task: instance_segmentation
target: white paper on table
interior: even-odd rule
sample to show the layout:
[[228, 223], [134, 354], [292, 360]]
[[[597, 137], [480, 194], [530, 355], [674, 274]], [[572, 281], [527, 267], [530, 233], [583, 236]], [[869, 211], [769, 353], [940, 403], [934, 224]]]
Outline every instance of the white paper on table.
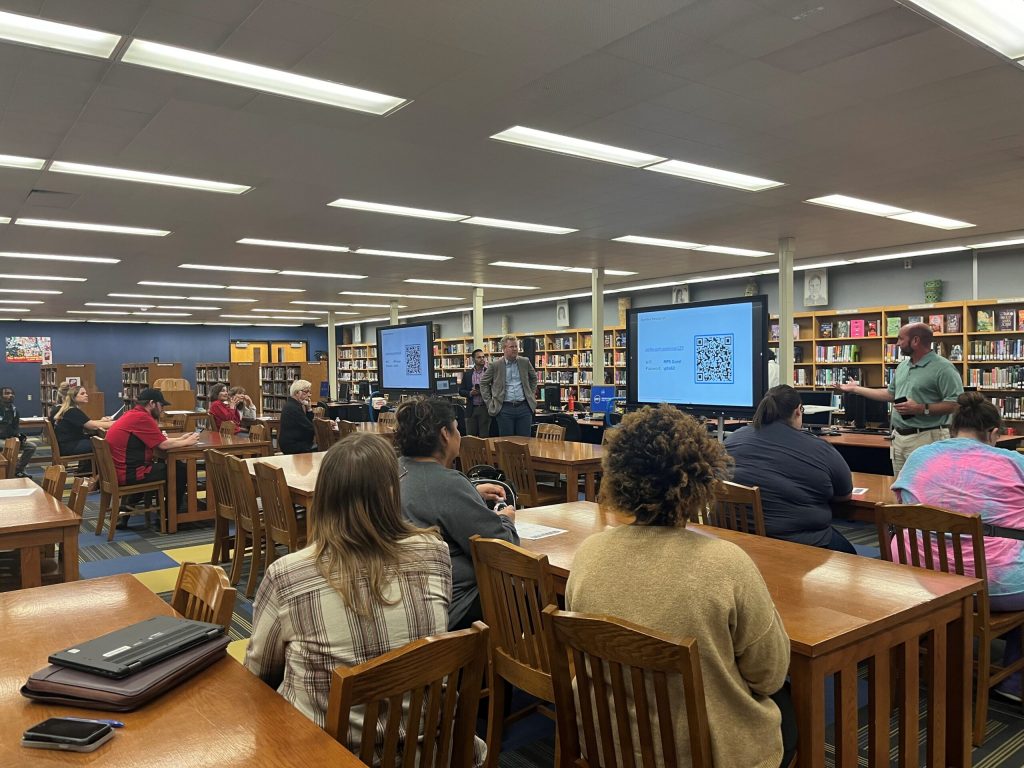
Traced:
[[866, 494], [869, 489], [867, 488], [859, 488], [855, 487], [852, 491], [851, 495], [855, 496], [860, 495]]
[[0, 489], [0, 498], [5, 498], [26, 497], [42, 489], [38, 486], [30, 488]]
[[527, 522], [516, 523], [516, 529], [521, 539], [533, 540], [558, 535], [566, 532], [566, 530]]

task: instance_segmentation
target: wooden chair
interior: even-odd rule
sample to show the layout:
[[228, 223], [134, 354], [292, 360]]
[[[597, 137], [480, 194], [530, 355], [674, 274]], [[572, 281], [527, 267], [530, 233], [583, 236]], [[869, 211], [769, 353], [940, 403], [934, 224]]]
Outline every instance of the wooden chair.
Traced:
[[92, 459], [92, 453], [74, 454], [62, 454], [60, 450], [59, 445], [53, 425], [49, 419], [45, 419], [43, 425], [47, 441], [50, 446], [51, 452], [51, 465], [59, 464], [68, 467], [70, 464]]
[[766, 536], [763, 510], [759, 486], [750, 487], [727, 481], [719, 481], [716, 487], [716, 498], [704, 516], [704, 522], [709, 525], [761, 536]]
[[537, 427], [536, 437], [541, 440], [556, 442], [561, 442], [565, 440], [566, 428], [555, 424], [545, 423], [539, 423]]
[[[474, 729], [487, 653], [488, 628], [479, 621], [468, 629], [420, 639], [357, 666], [336, 668], [333, 673], [324, 730], [334, 738], [352, 749], [364, 764], [392, 768], [404, 766], [468, 768], [474, 765]], [[355, 734], [358, 744], [347, 744], [351, 708], [365, 705], [361, 728]], [[385, 741], [379, 750], [376, 745], [376, 734], [383, 731]], [[399, 738], [400, 728], [407, 736], [402, 744]]]
[[[644, 767], [681, 765], [670, 696], [670, 680], [680, 679], [688, 727], [690, 764], [695, 768], [712, 767], [710, 733], [698, 647], [695, 639], [675, 639], [622, 620], [562, 611], [551, 605], [543, 610], [544, 627], [551, 654], [551, 669], [556, 707], [557, 738], [561, 765], [583, 768], [634, 764], [634, 754], [640, 753]], [[617, 746], [610, 725], [615, 723], [619, 738]], [[582, 704], [577, 707], [573, 678]]]
[[338, 440], [357, 431], [358, 429], [358, 424], [354, 422], [343, 420], [337, 421], [338, 429], [336, 434]]
[[475, 466], [492, 465], [493, 461], [486, 440], [482, 438], [473, 436], [462, 436], [461, 440], [459, 457], [462, 472], [466, 474]]
[[67, 505], [80, 519], [83, 515], [85, 506], [92, 481], [92, 478], [86, 477], [76, 477], [74, 479], [67, 503]]
[[382, 427], [386, 427], [392, 429], [397, 429], [397, 420], [395, 412], [391, 411], [382, 411], [378, 414], [377, 423]]
[[233, 421], [223, 421], [220, 426], [219, 431], [221, 435], [233, 436], [236, 432], [237, 423]]
[[[166, 480], [160, 480], [123, 486], [119, 485], [115, 467], [109, 445], [102, 437], [91, 437], [94, 461], [99, 474], [99, 486], [101, 493], [96, 531], [97, 535], [101, 535], [105, 518], [109, 513], [110, 521], [108, 541], [113, 541], [116, 524], [122, 514], [126, 516], [145, 511], [148, 525], [150, 511], [156, 511], [159, 517], [161, 531], [166, 532]], [[121, 497], [140, 493], [145, 495], [150, 492], [155, 492], [157, 504], [124, 512], [120, 511]]]
[[298, 519], [283, 469], [257, 461], [255, 465], [255, 475], [263, 510], [265, 530], [267, 541], [267, 566], [271, 564], [276, 557], [275, 545], [280, 544], [285, 546], [290, 554], [306, 546], [307, 539], [306, 518]]
[[206, 412], [205, 417], [205, 429], [212, 432], [218, 431], [219, 429], [216, 421], [212, 414]]
[[[209, 448], [203, 453], [207, 480], [208, 507], [214, 510], [214, 525], [213, 546], [210, 564], [216, 565], [227, 560], [235, 545], [235, 537], [231, 530], [235, 522], [235, 513], [233, 504], [231, 482], [225, 460], [225, 454]], [[212, 499], [209, 497], [212, 490]]]
[[20, 440], [16, 437], [12, 437], [4, 440], [2, 452], [4, 458], [6, 462], [6, 479], [14, 478], [16, 474], [16, 469], [20, 448]]
[[228, 582], [227, 576], [221, 568], [213, 565], [185, 562], [180, 565], [177, 581], [172, 596], [171, 607], [185, 618], [221, 625], [227, 633], [231, 624], [235, 602], [236, 591]]
[[314, 418], [320, 418], [322, 419], [326, 417], [326, 413], [325, 409], [321, 406], [316, 406], [312, 408], [312, 411]]
[[[181, 432], [185, 433], [189, 414], [173, 414], [165, 417], [166, 425], [166, 431], [173, 433]], [[194, 427], [193, 430], [188, 431], [194, 431]]]
[[181, 414], [184, 418], [184, 422], [182, 431], [187, 432], [195, 432], [200, 423], [207, 424], [208, 414], [195, 412], [195, 413]]
[[491, 628], [490, 645], [491, 671], [487, 741], [488, 751], [487, 766], [497, 767], [504, 726], [536, 710], [554, 720], [554, 711], [537, 703], [507, 717], [504, 713], [510, 685], [525, 691], [535, 697], [551, 703], [555, 702], [547, 645], [542, 631], [541, 612], [546, 605], [558, 605], [554, 582], [548, 567], [548, 558], [497, 539], [485, 539], [475, 535], [470, 538], [472, 553], [484, 622]]
[[332, 447], [338, 439], [338, 433], [334, 428], [334, 422], [326, 419], [318, 418], [314, 418], [313, 423], [317, 447], [319, 451], [325, 451]]
[[251, 547], [250, 570], [245, 593], [246, 597], [252, 598], [263, 562], [264, 527], [252, 478], [244, 461], [232, 455], [224, 455], [231, 487], [231, 496], [235, 517], [235, 531], [234, 554], [230, 582], [233, 585], [239, 584], [246, 550]]
[[50, 466], [45, 469], [43, 479], [41, 485], [44, 491], [55, 498], [62, 501], [67, 475], [65, 467], [59, 464]]
[[505, 440], [497, 441], [498, 461], [507, 479], [515, 487], [520, 506], [527, 507], [564, 502], [566, 497], [565, 488], [561, 489], [539, 486], [528, 446]]
[[254, 423], [249, 428], [249, 438], [250, 442], [262, 442], [267, 440], [267, 434], [268, 432], [266, 424], [262, 423]]
[[[990, 687], [1024, 670], [1024, 656], [1005, 668], [991, 662], [991, 641], [1024, 624], [1024, 611], [994, 612], [990, 611], [982, 522], [980, 516], [963, 514], [924, 505], [880, 505], [876, 506], [876, 522], [882, 559], [948, 573], [965, 574], [964, 554], [973, 556], [973, 575], [982, 581], [983, 587], [975, 600], [974, 635], [977, 640], [976, 691], [973, 731], [973, 744], [980, 747], [984, 741]], [[896, 540], [895, 561], [892, 543]], [[912, 701], [917, 701], [915, 690]]]

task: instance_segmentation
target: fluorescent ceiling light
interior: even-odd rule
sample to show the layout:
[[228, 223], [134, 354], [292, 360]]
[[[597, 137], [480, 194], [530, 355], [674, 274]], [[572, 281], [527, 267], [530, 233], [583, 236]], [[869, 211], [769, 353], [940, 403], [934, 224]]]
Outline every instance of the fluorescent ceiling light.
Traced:
[[[573, 267], [502, 261], [498, 261], [489, 263], [490, 266], [494, 266], [511, 268], [534, 269], [539, 270], [568, 272], [586, 274], [592, 274], [593, 268]], [[610, 269], [605, 269], [604, 274], [611, 276], [626, 276], [638, 274], [636, 272]]]
[[45, 295], [59, 295], [64, 292], [57, 290], [29, 289], [15, 288], [17, 289], [4, 288], [0, 288], [0, 293], [13, 293], [22, 294]]
[[193, 301], [210, 301], [234, 303], [255, 303], [257, 299], [247, 298], [208, 297], [190, 296], [186, 300]]
[[88, 314], [111, 315], [126, 316], [130, 314], [130, 313], [126, 311], [104, 310], [68, 310], [68, 314]]
[[458, 214], [410, 207], [348, 199], [337, 199], [327, 204], [328, 206], [380, 213], [431, 219], [449, 221], [459, 221], [469, 217], [464, 214]]
[[18, 313], [31, 311], [25, 307], [18, 307], [14, 308], [6, 307], [0, 307], [0, 312], [8, 312], [13, 313], [18, 312]]
[[136, 298], [162, 300], [182, 300], [186, 298], [185, 296], [173, 295], [156, 295], [146, 294], [124, 293], [108, 293], [108, 297], [127, 298]]
[[462, 220], [461, 223], [507, 229], [545, 233], [552, 234], [566, 234], [578, 231], [577, 229], [507, 220], [474, 216]]
[[[204, 289], [223, 289], [224, 285], [205, 283], [184, 283], [174, 282], [152, 281], [139, 281], [139, 285], [171, 287], [197, 288]], [[178, 299], [187, 297], [172, 297]]]
[[61, 161], [52, 161], [48, 170], [55, 172], [117, 180], [146, 183], [204, 191], [232, 194], [243, 194], [253, 187], [242, 185], [149, 172]]
[[1024, 238], [1018, 238], [1020, 239], [1015, 239], [986, 243], [970, 244], [968, 247], [977, 249], [1003, 247], [1019, 245], [1024, 244]]
[[30, 304], [37, 305], [45, 302], [37, 300], [5, 299], [0, 299], [0, 304]]
[[539, 130], [521, 126], [516, 126], [493, 135], [489, 138], [497, 140], [563, 154], [638, 168], [664, 161], [663, 157]]
[[6, 217], [0, 216], [0, 224], [9, 224], [12, 220], [8, 217]]
[[[10, 168], [38, 170], [42, 169], [45, 164], [45, 159], [34, 158], [10, 155], [0, 154], [0, 167], [6, 167]], [[0, 12], [0, 16], [4, 15]], [[0, 33], [1, 38], [3, 33]]]
[[835, 266], [839, 266], [848, 265], [854, 263], [849, 260], [834, 260], [825, 262], [808, 264], [799, 264], [793, 266], [793, 271], [802, 271], [812, 269], [825, 268]]
[[219, 317], [226, 318], [233, 318], [256, 319], [269, 319], [269, 315], [255, 315], [233, 314], [223, 314]]
[[176, 317], [184, 317], [191, 316], [191, 313], [173, 312], [160, 312], [138, 311], [130, 313], [133, 315], [155, 316]]
[[221, 309], [220, 307], [204, 306], [189, 306], [167, 305], [157, 305], [156, 308], [161, 309], [187, 310], [198, 311], [212, 311]]
[[892, 219], [947, 230], [974, 227], [975, 225], [967, 222], [920, 212], [909, 212], [888, 217]]
[[149, 321], [148, 324], [154, 325], [203, 325], [199, 322], [189, 321]]
[[393, 298], [440, 300], [446, 300], [459, 301], [466, 300], [461, 297], [457, 297], [433, 295], [411, 294], [388, 293], [368, 292], [346, 291], [341, 291], [338, 295], [363, 296]]
[[283, 241], [254, 238], [243, 238], [236, 241], [239, 244], [285, 248], [318, 251], [337, 252], [349, 252], [350, 248], [342, 246]]
[[1018, 59], [1024, 58], [1024, 4], [1007, 0], [985, 2], [965, 0], [908, 0], [913, 4], [1009, 58]]
[[178, 268], [200, 270], [240, 272], [264, 274], [276, 274], [279, 270], [273, 269], [245, 267], [230, 265], [180, 264]]
[[295, 288], [271, 287], [250, 286], [238, 285], [229, 285], [225, 287], [230, 290], [242, 290], [264, 292], [278, 292], [282, 293], [287, 292], [305, 292], [305, 289]]
[[134, 39], [121, 58], [123, 62], [141, 65], [298, 99], [384, 116], [409, 102], [405, 99], [245, 62], [139, 39]]
[[287, 313], [310, 314], [326, 314], [327, 310], [283, 309], [259, 308], [250, 308], [250, 312], [273, 313]]
[[202, 323], [203, 325], [210, 326], [228, 326], [249, 327], [253, 324], [249, 323], [225, 322], [214, 321]]
[[152, 308], [156, 305], [137, 303], [123, 303], [101, 302], [85, 302], [85, 306], [102, 306], [109, 307], [132, 308]]
[[630, 235], [614, 238], [613, 241], [630, 243], [692, 250], [704, 247], [703, 244], [667, 239]]
[[772, 252], [754, 250], [723, 246], [711, 245], [705, 245], [695, 250], [731, 255], [754, 257], [772, 256]]
[[42, 318], [34, 317], [29, 319], [34, 322], [80, 322], [80, 320], [73, 318]]
[[85, 322], [92, 323], [106, 323], [129, 324], [145, 324], [145, 321], [139, 320], [119, 320], [109, 319], [103, 318], [105, 319], [90, 319]]
[[126, 226], [52, 220], [19, 217], [14, 221], [15, 225], [102, 232], [107, 233], [162, 237], [169, 235], [171, 231]]
[[0, 252], [0, 257], [8, 258], [57, 261], [111, 264], [121, 263], [119, 259], [100, 257], [70, 256], [64, 255], [40, 254], [13, 252], [6, 252]]
[[76, 26], [0, 11], [0, 39], [31, 45], [108, 59], [120, 41], [120, 36]]
[[503, 284], [483, 283], [426, 279], [407, 279], [403, 282], [410, 283], [472, 287], [486, 288], [507, 289], [538, 290], [537, 286]]
[[0, 274], [0, 278], [14, 280], [29, 280], [52, 281], [85, 282], [88, 278], [74, 277], [46, 276], [34, 275], [24, 275]]
[[834, 194], [805, 200], [807, 203], [885, 217], [893, 216], [910, 212], [906, 209], [856, 198], [839, 194]]
[[[387, 308], [391, 304], [367, 303], [333, 302], [319, 301], [297, 301], [289, 302], [298, 305], [322, 306], [343, 307], [359, 307], [382, 308]], [[397, 305], [402, 309], [406, 305]]]
[[401, 258], [434, 261], [444, 261], [449, 260], [453, 257], [448, 256], [425, 254], [386, 250], [358, 248], [354, 253], [364, 255], [385, 256]]
[[760, 191], [785, 185], [781, 182], [676, 160], [669, 161], [646, 167], [646, 170], [687, 178], [696, 181], [735, 188], [747, 191]]
[[959, 246], [953, 246], [904, 252], [851, 259], [851, 263], [863, 263], [897, 259], [909, 258], [917, 256], [924, 256], [955, 252], [967, 250], [967, 246], [957, 245]]
[[366, 279], [367, 275], [362, 275], [342, 273], [330, 273], [296, 270], [282, 270], [279, 274], [291, 276], [317, 277], [343, 279]]

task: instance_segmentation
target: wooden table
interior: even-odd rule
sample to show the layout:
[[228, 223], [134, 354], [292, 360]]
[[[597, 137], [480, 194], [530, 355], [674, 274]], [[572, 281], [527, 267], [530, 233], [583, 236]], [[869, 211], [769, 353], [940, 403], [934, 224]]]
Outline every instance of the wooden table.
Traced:
[[895, 477], [888, 475], [878, 475], [853, 471], [852, 475], [854, 488], [865, 488], [866, 492], [853, 496], [850, 500], [833, 504], [834, 515], [839, 518], [856, 520], [871, 523], [875, 522], [875, 506], [879, 503], [894, 504], [899, 502], [890, 487], [895, 481]]
[[[918, 765], [918, 680], [919, 646], [930, 645], [931, 652], [923, 663], [928, 692], [927, 745], [929, 766], [970, 766], [972, 598], [981, 583], [977, 580], [696, 524], [692, 529], [703, 535], [731, 541], [744, 550], [759, 568], [791, 638], [790, 671], [799, 730], [799, 765], [822, 768], [825, 758], [825, 680], [835, 674], [835, 749], [837, 766], [857, 766], [857, 662], [868, 661], [869, 703], [869, 752], [872, 766], [889, 765], [890, 658], [898, 658], [913, 702], [899, 711], [900, 749], [912, 765]], [[620, 523], [615, 516], [594, 503], [576, 502], [516, 511], [516, 520], [566, 529], [566, 533], [535, 540], [522, 540], [523, 547], [547, 555], [557, 580], [564, 586], [575, 551], [586, 537]]]
[[[218, 432], [208, 430], [201, 433], [198, 442], [188, 447], [173, 448], [165, 451], [157, 451], [158, 456], [167, 459], [167, 529], [169, 533], [176, 533], [179, 523], [212, 519], [214, 516], [212, 503], [200, 508], [197, 497], [198, 486], [197, 469], [197, 462], [202, 460], [204, 451], [212, 448], [227, 454], [242, 456], [264, 455], [271, 450], [270, 440], [251, 442], [246, 435], [223, 435]], [[175, 494], [179, 461], [186, 463], [186, 498], [187, 506], [184, 512], [178, 512]], [[207, 502], [211, 501], [213, 490], [211, 485], [207, 490]]]
[[8, 497], [0, 496], [0, 550], [18, 550], [20, 559], [21, 588], [36, 587], [41, 584], [40, 546], [60, 544], [63, 561], [63, 579], [68, 582], [78, 581], [79, 575], [78, 536], [81, 519], [60, 501], [44, 492], [40, 486], [27, 477], [0, 481], [0, 491], [32, 491], [28, 495]]
[[326, 452], [309, 453], [288, 455], [278, 455], [245, 459], [251, 475], [255, 476], [254, 464], [258, 462], [282, 468], [294, 502], [309, 508], [312, 503], [316, 481], [320, 466]]
[[[839, 435], [821, 435], [822, 439], [835, 446], [853, 470], [888, 476], [894, 472], [889, 455], [891, 440], [887, 439], [887, 434], [866, 434], [847, 431], [840, 431]], [[1020, 435], [1002, 435], [997, 438], [997, 446], [1012, 450], [1024, 437]]]
[[585, 480], [585, 498], [590, 501], [597, 500], [596, 475], [600, 472], [603, 453], [603, 446], [567, 441], [551, 441], [515, 436], [510, 437], [488, 438], [487, 442], [494, 461], [498, 462], [496, 444], [500, 439], [527, 445], [534, 465], [537, 470], [566, 475], [566, 488], [567, 502], [577, 501], [579, 476], [583, 476]]
[[17, 692], [30, 673], [47, 665], [47, 654], [156, 615], [174, 615], [168, 605], [129, 574], [0, 594], [0, 659], [0, 712], [0, 766], [37, 766], [100, 765], [104, 768], [137, 768], [141, 766], [188, 766], [192, 768], [249, 768], [260, 765], [306, 767], [322, 765], [350, 768], [363, 766], [356, 758], [274, 691], [229, 656], [135, 712], [112, 713], [127, 726], [116, 730], [114, 738], [91, 755], [21, 748], [20, 735], [30, 726], [52, 716], [109, 717], [111, 713], [33, 703]]

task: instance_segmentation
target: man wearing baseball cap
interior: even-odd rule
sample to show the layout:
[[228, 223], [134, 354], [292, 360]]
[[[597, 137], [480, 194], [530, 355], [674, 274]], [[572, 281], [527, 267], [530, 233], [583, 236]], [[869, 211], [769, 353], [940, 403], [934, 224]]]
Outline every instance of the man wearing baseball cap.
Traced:
[[[167, 465], [163, 462], [154, 462], [153, 451], [190, 446], [198, 441], [199, 433], [191, 433], [175, 438], [167, 438], [159, 427], [159, 420], [163, 407], [170, 404], [164, 398], [160, 389], [148, 388], [140, 392], [134, 408], [125, 412], [106, 433], [106, 440], [110, 447], [119, 485], [130, 485], [167, 479]], [[185, 500], [185, 471], [177, 473], [175, 496], [180, 502]], [[126, 506], [122, 506], [121, 512], [129, 511], [132, 504], [139, 500], [140, 494], [126, 498]], [[128, 516], [118, 522], [118, 527], [127, 527]], [[175, 498], [168, 495], [168, 504], [175, 503]]]

